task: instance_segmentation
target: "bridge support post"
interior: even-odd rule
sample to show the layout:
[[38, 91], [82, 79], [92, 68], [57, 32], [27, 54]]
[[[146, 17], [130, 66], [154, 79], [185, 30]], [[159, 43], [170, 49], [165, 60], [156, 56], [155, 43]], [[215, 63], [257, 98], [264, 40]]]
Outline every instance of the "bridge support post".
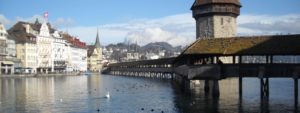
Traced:
[[239, 79], [239, 96], [240, 100], [241, 100], [243, 96], [242, 97], [243, 93], [243, 79], [240, 74]]
[[206, 95], [210, 94], [211, 92], [211, 96], [214, 98], [219, 98], [220, 94], [219, 85], [219, 81], [217, 80], [205, 80], [204, 88], [205, 94]]
[[213, 80], [212, 94], [212, 95], [214, 98], [218, 98], [220, 96], [219, 85], [219, 81], [217, 80]]
[[260, 97], [262, 101], [264, 98], [264, 79], [262, 77], [260, 80]]
[[185, 77], [181, 77], [180, 80], [179, 85], [180, 83], [181, 91], [184, 93], [190, 93], [190, 80], [186, 79]]
[[[298, 107], [298, 79], [296, 76], [294, 79], [294, 102], [295, 108], [299, 108]], [[295, 109], [297, 110], [299, 109]]]
[[269, 95], [269, 78], [263, 79], [265, 78], [261, 78], [260, 80], [261, 84], [260, 82], [261, 86], [261, 89], [260, 87], [261, 91], [261, 98], [262, 100], [267, 99], [268, 99]]
[[205, 94], [208, 94], [209, 92], [209, 80], [205, 80], [204, 83], [204, 88]]
[[263, 100], [264, 96], [264, 87], [263, 89], [264, 83], [263, 78], [261, 78], [260, 81], [260, 88], [261, 100]]
[[[243, 88], [242, 90], [243, 86], [243, 80], [241, 71], [239, 68], [239, 98], [240, 102], [242, 99], [242, 95], [243, 91], [242, 92]], [[239, 56], [238, 59], [238, 61], [239, 67], [242, 63], [242, 56]], [[236, 64], [236, 56], [233, 56], [233, 64]]]
[[191, 91], [191, 84], [190, 86], [191, 81], [187, 79], [185, 79], [184, 82], [185, 87], [184, 88], [184, 92], [186, 93], [190, 93]]
[[266, 78], [266, 82], [265, 86], [266, 92], [266, 98], [269, 99], [269, 78]]

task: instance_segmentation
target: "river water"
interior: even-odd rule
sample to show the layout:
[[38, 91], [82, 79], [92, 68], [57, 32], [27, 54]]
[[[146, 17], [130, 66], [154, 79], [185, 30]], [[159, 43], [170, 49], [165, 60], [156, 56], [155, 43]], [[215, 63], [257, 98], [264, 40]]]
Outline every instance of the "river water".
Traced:
[[[202, 86], [194, 88], [191, 94], [185, 94], [180, 92], [177, 87], [172, 81], [168, 80], [145, 78], [137, 78], [120, 76], [102, 75], [93, 75], [89, 76], [73, 76], [51, 77], [39, 77], [17, 78], [0, 78], [0, 113], [20, 113], [25, 112], [32, 113], [63, 113], [67, 112], [90, 113], [96, 112], [105, 113], [177, 113], [238, 113], [269, 112], [296, 113], [295, 108], [300, 108], [294, 106], [294, 94], [293, 79], [270, 79], [270, 93], [269, 102], [262, 107], [260, 96], [259, 79], [253, 78], [245, 78], [243, 84], [243, 99], [240, 101], [238, 94], [238, 79], [232, 79], [222, 80], [220, 83], [220, 99], [214, 99], [208, 96], [205, 96]], [[109, 92], [111, 98], [105, 98], [105, 96]]]

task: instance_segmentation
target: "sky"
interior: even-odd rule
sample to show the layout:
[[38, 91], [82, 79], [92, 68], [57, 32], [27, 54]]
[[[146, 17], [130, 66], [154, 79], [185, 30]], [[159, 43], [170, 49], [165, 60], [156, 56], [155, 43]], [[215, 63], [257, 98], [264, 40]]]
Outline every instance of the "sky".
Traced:
[[[40, 21], [44, 21], [43, 14], [44, 12], [48, 12], [49, 16], [49, 21], [56, 29], [70, 33], [70, 34], [78, 37], [89, 44], [94, 43], [98, 27], [99, 30], [100, 38], [102, 45], [127, 41], [134, 42], [138, 42], [141, 46], [151, 42], [158, 42], [163, 41], [168, 42], [174, 46], [180, 45], [184, 46], [189, 44], [195, 40], [195, 21], [192, 17], [192, 11], [189, 9], [195, 0], [0, 0], [0, 21], [8, 29], [18, 21], [34, 22], [37, 17]], [[238, 35], [257, 35], [280, 34], [295, 34], [300, 33], [300, 0], [240, 0], [243, 6], [241, 9], [241, 14], [238, 18]]]

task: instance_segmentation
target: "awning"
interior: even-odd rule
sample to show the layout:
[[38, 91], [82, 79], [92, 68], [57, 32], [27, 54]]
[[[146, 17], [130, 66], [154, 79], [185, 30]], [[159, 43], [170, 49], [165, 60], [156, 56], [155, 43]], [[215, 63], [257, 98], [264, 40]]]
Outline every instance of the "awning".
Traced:
[[2, 61], [2, 64], [7, 65], [12, 65], [15, 64], [11, 61]]

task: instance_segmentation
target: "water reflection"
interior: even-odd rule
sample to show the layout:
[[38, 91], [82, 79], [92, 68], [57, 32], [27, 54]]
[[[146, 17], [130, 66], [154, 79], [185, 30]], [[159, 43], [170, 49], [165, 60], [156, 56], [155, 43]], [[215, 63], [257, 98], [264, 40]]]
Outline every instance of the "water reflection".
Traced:
[[[87, 112], [98, 112], [97, 110], [102, 113], [144, 113], [154, 112], [175, 113], [197, 113], [201, 112], [210, 113], [226, 113], [273, 112], [297, 113], [298, 106], [294, 106], [293, 79], [270, 79], [270, 96], [267, 101], [261, 101], [260, 96], [260, 88], [259, 79], [255, 78], [249, 78], [243, 79], [243, 95], [242, 99], [239, 98], [238, 85], [238, 79], [228, 79], [220, 81], [220, 97], [216, 99], [205, 94], [204, 89], [204, 81], [200, 81], [200, 84], [192, 90], [191, 94], [183, 94], [173, 82], [166, 80], [153, 79], [103, 75], [94, 75], [90, 76], [75, 76], [53, 77], [23, 78], [0, 78], [0, 111], [4, 113], [25, 112]], [[110, 99], [104, 98], [106, 92], [110, 92], [111, 97]]]
[[[54, 88], [54, 79], [48, 78], [41, 78], [39, 79], [35, 78], [31, 79], [17, 78], [13, 78], [9, 79], [1, 79], [1, 107], [0, 107], [2, 111], [13, 112], [19, 112], [23, 111], [34, 112], [41, 112], [43, 111], [35, 110], [31, 109], [31, 108], [36, 106], [45, 108], [45, 110], [51, 110], [51, 108], [53, 108]], [[34, 103], [30, 102], [34, 100]]]
[[[4, 113], [25, 112], [77, 112], [98, 112], [97, 110], [102, 113], [134, 113], [138, 112], [145, 113], [151, 112], [151, 110], [158, 112], [162, 111], [172, 113], [177, 112], [174, 107], [173, 98], [173, 90], [171, 89], [171, 85], [169, 81], [152, 79], [122, 77], [103, 75], [93, 75], [91, 76], [76, 76], [54, 77], [23, 78], [1, 78], [0, 81], [0, 111]], [[111, 99], [104, 98], [105, 94], [109, 91], [111, 95]]]
[[191, 94], [183, 94], [178, 91], [178, 87], [174, 87], [176, 96], [175, 101], [176, 105], [180, 110], [181, 112], [196, 113], [202, 112], [211, 113], [247, 113], [251, 112], [271, 113], [275, 112], [294, 113], [298, 113], [299, 104], [298, 107], [294, 105], [294, 88], [292, 79], [284, 79], [280, 78], [274, 79], [270, 79], [270, 97], [262, 100], [260, 97], [260, 85], [259, 79], [255, 78], [247, 78], [243, 80], [243, 94], [241, 99], [239, 98], [238, 85], [238, 79], [231, 79], [221, 80], [219, 83], [220, 90], [220, 94], [221, 94], [219, 98], [214, 98], [204, 93], [204, 81], [200, 81], [200, 85], [193, 88]]

